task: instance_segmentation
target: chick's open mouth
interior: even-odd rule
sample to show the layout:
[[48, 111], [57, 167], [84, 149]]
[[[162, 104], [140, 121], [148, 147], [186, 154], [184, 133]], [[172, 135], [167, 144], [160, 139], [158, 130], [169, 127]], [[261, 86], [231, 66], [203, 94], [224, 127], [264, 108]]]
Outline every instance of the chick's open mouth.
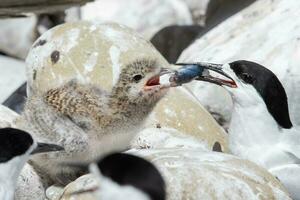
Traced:
[[146, 83], [144, 87], [145, 90], [149, 90], [157, 88], [162, 89], [163, 89], [171, 87], [168, 77], [165, 76], [167, 75], [156, 75], [152, 77], [146, 82]]
[[160, 79], [159, 75], [154, 75], [156, 76], [151, 77], [146, 83], [144, 87], [144, 90], [149, 90], [160, 87], [161, 86], [160, 83]]

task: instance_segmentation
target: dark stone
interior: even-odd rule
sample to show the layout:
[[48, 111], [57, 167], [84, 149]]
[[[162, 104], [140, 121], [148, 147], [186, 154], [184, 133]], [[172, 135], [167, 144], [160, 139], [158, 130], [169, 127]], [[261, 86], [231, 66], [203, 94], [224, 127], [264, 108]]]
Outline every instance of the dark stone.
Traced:
[[220, 143], [219, 142], [215, 142], [213, 146], [213, 149], [212, 150], [216, 152], [222, 152], [222, 147]]
[[60, 57], [60, 55], [59, 51], [56, 50], [52, 52], [51, 55], [51, 60], [54, 65], [59, 59]]
[[192, 43], [201, 32], [204, 28], [198, 25], [185, 26], [173, 25], [169, 26], [162, 29], [158, 32], [152, 37], [151, 42], [162, 55], [171, 63], [175, 63], [182, 52], [186, 47]]
[[26, 89], [27, 85], [25, 81], [15, 92], [14, 92], [4, 101], [3, 105], [20, 114], [24, 109], [27, 93], [26, 95]]
[[42, 45], [46, 44], [46, 42], [48, 41], [44, 40], [41, 39], [37, 41], [33, 46], [33, 48], [35, 48], [39, 46], [44, 46]]
[[37, 79], [36, 78], [37, 72], [36, 70], [33, 70], [33, 80]]

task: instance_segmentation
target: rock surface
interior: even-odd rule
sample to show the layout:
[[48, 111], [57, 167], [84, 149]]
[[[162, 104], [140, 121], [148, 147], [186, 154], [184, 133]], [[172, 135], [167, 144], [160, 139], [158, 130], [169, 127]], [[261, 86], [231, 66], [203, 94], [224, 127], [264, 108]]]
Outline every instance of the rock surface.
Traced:
[[223, 129], [219, 126], [213, 118], [202, 106], [197, 100], [196, 98], [183, 88], [179, 87], [180, 88], [171, 88], [167, 95], [157, 104], [153, 111], [150, 115], [147, 121], [145, 126], [148, 128], [171, 128], [176, 130], [185, 135], [189, 135], [197, 139], [197, 141], [202, 143], [207, 149], [212, 150], [213, 145], [217, 142], [220, 143], [224, 152], [228, 151], [227, 135]]
[[0, 128], [10, 127], [14, 127], [14, 121], [19, 115], [13, 111], [6, 107], [2, 105], [0, 105]]
[[[278, 180], [265, 170], [252, 163], [227, 154], [212, 152], [204, 152], [198, 149], [174, 149], [158, 149], [136, 150], [130, 150], [129, 152], [146, 158], [154, 163], [158, 168], [164, 177], [167, 183], [167, 187], [168, 199], [172, 200], [189, 199], [193, 200], [204, 199], [210, 200], [211, 199], [249, 199], [254, 200], [258, 199], [262, 200], [273, 199], [288, 200], [290, 198]], [[68, 185], [65, 189], [64, 194], [62, 199], [67, 200], [96, 200], [92, 193], [79, 195], [74, 195], [70, 196], [69, 194], [82, 188], [90, 188], [94, 186], [94, 179], [89, 175], [85, 175]]]
[[209, 3], [213, 1], [214, 0], [184, 0], [186, 3], [192, 15], [192, 16], [194, 23], [200, 24], [200, 25], [204, 26], [206, 22], [207, 13], [208, 11]]
[[143, 35], [145, 38], [149, 39], [159, 30], [164, 27], [169, 25], [176, 24], [183, 25], [192, 24], [192, 18], [188, 8], [186, 4], [181, 0], [138, 0], [140, 1], [132, 0], [123, 1], [115, 0], [99, 0], [88, 4], [82, 7], [82, 19], [95, 20], [104, 22], [111, 21], [126, 25], [127, 26], [132, 28]]
[[[300, 17], [299, 8], [300, 10], [300, 2], [297, 0], [286, 1], [280, 0], [268, 0], [264, 1], [258, 1], [242, 11], [227, 20], [206, 34], [185, 50], [179, 58], [180, 62], [204, 61], [219, 63], [223, 63], [243, 59], [257, 62], [269, 68], [276, 74], [283, 84], [287, 92], [292, 122], [296, 125], [300, 125], [300, 106], [299, 102], [300, 96], [300, 41], [299, 37], [300, 23], [297, 19]], [[227, 93], [220, 87], [205, 83], [193, 83], [189, 87], [199, 99], [203, 106], [226, 122], [230, 121], [231, 99]]]
[[193, 42], [197, 38], [199, 38], [220, 23], [239, 11], [248, 6], [256, 0], [245, 0], [241, 1], [231, 0], [185, 0], [192, 14], [194, 22], [194, 25], [172, 25], [164, 27], [157, 32], [151, 39], [152, 43], [167, 60], [172, 63], [175, 63], [182, 52], [185, 48]]
[[22, 18], [8, 19], [0, 19], [0, 42], [1, 40], [0, 47], [0, 52], [4, 53], [13, 57], [24, 59], [26, 56], [32, 44], [36, 38], [37, 37], [35, 28], [37, 21], [36, 17], [35, 16], [31, 16], [31, 17]]
[[[143, 39], [130, 29], [121, 25], [108, 23], [104, 24], [98, 22], [82, 21], [80, 22], [63, 24], [63, 26], [57, 26], [44, 34], [34, 43], [30, 52], [26, 60], [27, 68], [27, 83], [29, 94], [32, 88], [36, 88], [36, 92], [44, 92], [57, 87], [73, 79], [77, 79], [79, 82], [83, 83], [98, 85], [106, 91], [110, 91], [118, 79], [121, 71], [128, 64], [142, 58], [153, 59], [162, 67], [168, 67], [169, 65], [166, 61], [149, 42]], [[66, 32], [69, 34], [61, 34]]]
[[43, 186], [39, 176], [30, 164], [26, 163], [22, 170], [20, 175], [18, 179], [17, 185], [15, 193], [15, 199], [18, 200], [46, 200], [45, 189]]
[[54, 12], [60, 10], [62, 11], [73, 6], [76, 6], [81, 5], [92, 0], [50, 0], [52, 1], [46, 0], [25, 0], [27, 1], [21, 0], [1, 0], [0, 3], [0, 17], [16, 17], [23, 16], [29, 13], [39, 13]]

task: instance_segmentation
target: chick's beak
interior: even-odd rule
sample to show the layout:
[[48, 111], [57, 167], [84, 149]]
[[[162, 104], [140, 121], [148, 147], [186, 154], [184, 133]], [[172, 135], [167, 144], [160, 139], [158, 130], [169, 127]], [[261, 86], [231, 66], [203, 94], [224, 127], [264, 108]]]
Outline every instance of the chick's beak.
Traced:
[[161, 77], [166, 74], [170, 74], [174, 72], [174, 70], [166, 68], [161, 68], [160, 72], [157, 74], [153, 76], [149, 79], [148, 80], [145, 85], [144, 88], [146, 90], [152, 89], [152, 88], [156, 87], [160, 87], [160, 89], [167, 88], [171, 87], [170, 86], [170, 85], [162, 83], [161, 81]]
[[55, 144], [41, 143], [37, 143], [37, 147], [31, 152], [31, 155], [39, 153], [42, 153], [56, 151], [63, 151], [64, 149], [63, 147]]
[[[177, 63], [176, 65], [186, 66], [190, 66], [192, 65], [202, 70], [200, 74], [194, 79], [197, 80], [213, 83], [221, 86], [224, 85], [232, 88], [236, 88], [237, 86], [233, 78], [231, 78], [228, 74], [223, 71], [222, 64], [206, 63], [202, 62], [199, 62], [195, 63]], [[212, 71], [217, 73], [218, 74], [222, 75], [222, 77], [215, 77], [211, 75], [210, 75], [209, 71]]]

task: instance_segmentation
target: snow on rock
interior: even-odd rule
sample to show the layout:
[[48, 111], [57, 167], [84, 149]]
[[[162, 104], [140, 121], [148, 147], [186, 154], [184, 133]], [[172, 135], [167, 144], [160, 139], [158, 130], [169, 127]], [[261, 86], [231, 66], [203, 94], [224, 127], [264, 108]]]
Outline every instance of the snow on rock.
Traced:
[[[288, 97], [291, 117], [294, 125], [300, 125], [300, 106], [299, 102], [300, 96], [300, 40], [299, 36], [300, 28], [300, 20], [294, 20], [300, 18], [300, 1], [296, 0], [285, 1], [283, 0], [267, 0], [263, 1], [257, 1], [250, 6], [227, 20], [206, 34], [185, 50], [179, 58], [179, 62], [208, 61], [208, 62], [223, 63], [243, 59], [257, 62], [271, 69], [278, 77], [282, 82], [286, 90]], [[227, 93], [221, 87], [206, 83], [195, 83], [188, 86], [198, 98], [204, 107], [227, 122], [230, 120], [231, 106], [231, 99]]]
[[37, 36], [35, 30], [36, 25], [37, 21], [36, 17], [32, 16], [32, 17], [21, 18], [7, 19], [1, 19], [0, 22], [0, 52], [2, 52], [11, 56], [20, 58], [24, 59], [26, 56], [32, 44], [36, 38]]
[[0, 103], [1, 103], [7, 99], [21, 84], [25, 82], [26, 78], [25, 67], [25, 62], [21, 61], [1, 55], [0, 56], [0, 68], [1, 72], [0, 77]]
[[[154, 129], [163, 129], [163, 131], [158, 130], [152, 134], [154, 138], [157, 133], [169, 132], [172, 136], [173, 131], [169, 129], [177, 130], [181, 134], [190, 136], [195, 139], [198, 143], [200, 142], [202, 146], [211, 151], [213, 146], [217, 142], [220, 144], [223, 151], [226, 152], [228, 151], [227, 135], [223, 129], [219, 126], [213, 118], [202, 106], [193, 95], [190, 94], [187, 90], [182, 87], [177, 88], [171, 88], [167, 95], [159, 102], [154, 109], [145, 123], [145, 128], [150, 128], [147, 132]], [[139, 136], [141, 136], [140, 140], [144, 140], [142, 136], [147, 136], [145, 133]], [[149, 137], [153, 137], [150, 134]], [[145, 138], [148, 140], [151, 138]]]
[[[279, 181], [264, 169], [250, 162], [227, 154], [212, 152], [204, 152], [198, 149], [190, 149], [172, 148], [170, 149], [155, 149], [129, 150], [130, 153], [143, 157], [153, 162], [162, 174], [166, 182], [167, 188], [167, 199], [174, 200], [188, 199], [195, 200], [204, 199], [208, 200], [219, 199], [233, 199], [237, 200], [242, 199], [254, 200], [271, 199], [290, 200], [289, 196]], [[67, 200], [96, 200], [96, 197], [91, 193], [70, 196], [69, 194], [84, 188], [93, 188], [96, 180], [90, 175], [85, 175], [66, 186], [62, 199]]]
[[111, 21], [126, 25], [132, 28], [143, 35], [145, 37], [149, 39], [159, 30], [164, 27], [172, 24], [176, 24], [183, 25], [192, 24], [192, 18], [188, 8], [184, 1], [180, 0], [138, 0], [140, 1], [132, 0], [123, 1], [115, 0], [99, 0], [87, 4], [81, 8], [82, 15], [82, 19], [89, 19], [87, 20], [95, 19], [104, 22]]

